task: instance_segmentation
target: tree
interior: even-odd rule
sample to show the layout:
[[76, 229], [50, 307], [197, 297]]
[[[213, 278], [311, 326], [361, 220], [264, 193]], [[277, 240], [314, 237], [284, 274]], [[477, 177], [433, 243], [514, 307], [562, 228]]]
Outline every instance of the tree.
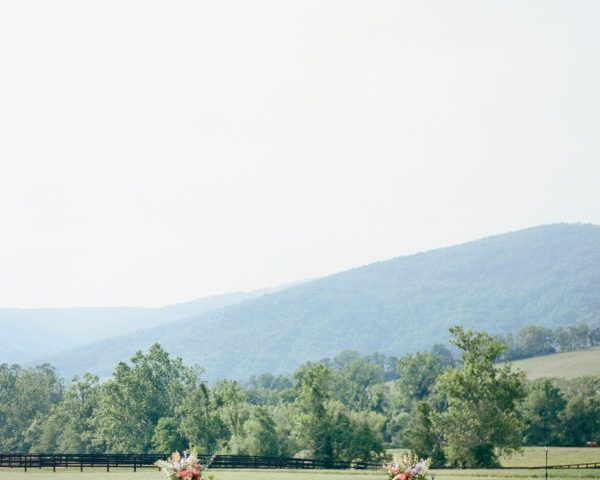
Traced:
[[199, 383], [189, 390], [181, 403], [176, 409], [176, 417], [180, 425], [179, 431], [188, 442], [191, 445], [195, 447], [200, 451], [215, 453], [223, 444], [228, 435], [228, 430], [219, 413], [215, 399], [208, 388], [204, 383]]
[[420, 401], [430, 395], [437, 379], [442, 373], [454, 364], [454, 360], [450, 351], [446, 348], [440, 345], [436, 345], [431, 351], [405, 355], [398, 360], [397, 367], [399, 378], [397, 382], [401, 395], [405, 398], [406, 408], [410, 408], [410, 404], [415, 401]]
[[465, 330], [459, 326], [449, 329], [453, 337], [452, 341], [461, 351], [462, 366], [449, 369], [436, 381], [436, 387], [447, 399], [447, 409], [434, 417], [435, 428], [443, 435], [445, 455], [452, 464], [473, 467], [487, 467], [497, 465], [497, 453], [508, 453], [520, 449], [522, 425], [517, 415], [518, 402], [525, 397], [524, 372], [514, 373], [509, 363], [498, 369], [494, 364], [506, 347], [488, 334]]
[[299, 393], [295, 403], [298, 411], [296, 433], [301, 443], [305, 445], [313, 457], [331, 462], [334, 460], [334, 451], [332, 425], [332, 420], [326, 407], [326, 403], [330, 398], [331, 371], [322, 364], [308, 364], [307, 366], [296, 371], [295, 377], [299, 384]]
[[520, 357], [529, 357], [543, 355], [555, 352], [554, 344], [555, 342], [555, 336], [553, 331], [547, 327], [532, 325], [527, 325], [519, 330], [517, 351]]
[[246, 424], [245, 429], [246, 435], [244, 445], [248, 454], [259, 456], [276, 456], [280, 455], [281, 451], [275, 422], [268, 408], [264, 406], [259, 406], [254, 409], [251, 417]]
[[600, 435], [600, 398], [596, 397], [591, 398], [580, 394], [571, 398], [568, 402], [564, 411], [560, 416], [562, 424], [562, 443], [567, 446], [584, 446], [586, 441], [598, 438]]
[[432, 421], [433, 411], [430, 405], [425, 401], [417, 401], [414, 406], [409, 428], [407, 433], [405, 445], [421, 458], [431, 458], [433, 466], [443, 466], [445, 462], [445, 456], [442, 447], [442, 440], [439, 434], [435, 431], [434, 426]]
[[249, 405], [247, 401], [247, 397], [241, 386], [238, 382], [230, 380], [219, 380], [214, 389], [215, 401], [223, 421], [230, 433], [228, 445], [228, 451], [233, 454], [239, 453], [241, 440], [243, 433], [243, 426], [249, 415]]
[[354, 409], [361, 410], [367, 409], [371, 401], [370, 390], [374, 385], [381, 384], [384, 378], [384, 368], [365, 359], [356, 358], [345, 363], [339, 372], [335, 376], [335, 387], [336, 397], [345, 404]]
[[65, 394], [61, 402], [53, 406], [49, 416], [44, 419], [40, 426], [40, 431], [36, 441], [32, 446], [32, 451], [43, 452], [54, 452], [89, 453], [99, 450], [94, 448], [92, 442], [93, 438], [90, 422], [95, 410], [98, 406], [100, 389], [98, 377], [87, 373], [81, 378], [75, 377]]
[[27, 369], [14, 365], [0, 364], [0, 451], [24, 452], [29, 451], [30, 447], [37, 442], [41, 434], [41, 425], [53, 406], [61, 400], [64, 390], [62, 382], [54, 368], [47, 364]]
[[95, 430], [95, 444], [103, 446], [107, 452], [148, 452], [151, 448], [156, 426], [161, 418], [173, 416], [176, 407], [194, 386], [198, 372], [184, 366], [180, 358], [171, 359], [166, 351], [158, 344], [153, 344], [147, 353], [137, 352], [131, 359], [131, 365], [122, 362], [117, 365], [112, 379], [104, 383], [100, 391], [99, 405], [93, 416], [92, 423]]
[[180, 425], [178, 419], [171, 417], [162, 417], [158, 422], [154, 430], [152, 440], [152, 444], [155, 451], [166, 453], [185, 450], [188, 446], [188, 442], [180, 432]]
[[554, 385], [552, 381], [548, 379], [543, 380], [532, 384], [524, 404], [523, 414], [526, 427], [524, 433], [524, 441], [526, 445], [549, 445], [556, 444], [559, 440], [561, 427], [559, 417], [565, 408], [566, 402], [559, 388]]

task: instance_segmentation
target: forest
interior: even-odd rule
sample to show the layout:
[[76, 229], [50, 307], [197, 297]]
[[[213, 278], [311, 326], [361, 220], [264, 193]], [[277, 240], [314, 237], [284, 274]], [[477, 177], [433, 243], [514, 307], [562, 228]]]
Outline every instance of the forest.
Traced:
[[588, 332], [588, 342], [559, 344], [559, 349], [589, 346], [594, 329], [581, 326], [553, 331], [529, 325], [507, 340], [460, 327], [451, 328], [452, 345], [433, 345], [430, 350], [394, 357], [376, 353], [365, 357], [347, 350], [334, 357], [302, 365], [290, 375], [265, 374], [251, 377], [246, 383], [226, 379], [207, 384], [200, 367], [185, 365], [180, 358], [173, 358], [157, 343], [146, 352], [138, 352], [127, 362], [118, 363], [111, 378], [102, 380], [90, 373], [66, 383], [52, 366], [46, 364], [30, 368], [6, 364], [0, 365], [0, 452], [133, 452], [167, 452], [195, 445], [200, 451], [267, 456], [299, 456], [336, 460], [384, 460], [386, 447], [410, 448], [420, 455], [432, 457], [435, 465], [474, 466], [497, 466], [497, 455], [528, 445], [581, 446], [600, 437], [600, 378], [584, 377], [569, 381], [545, 379], [527, 383], [523, 373], [514, 371], [509, 363], [497, 363], [518, 351], [520, 356], [557, 347], [547, 338], [558, 338], [560, 332]]

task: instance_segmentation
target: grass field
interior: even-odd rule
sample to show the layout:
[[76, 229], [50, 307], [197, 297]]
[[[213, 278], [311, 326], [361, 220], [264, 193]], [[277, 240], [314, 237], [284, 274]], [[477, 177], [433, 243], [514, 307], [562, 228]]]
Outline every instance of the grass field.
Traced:
[[[600, 448], [581, 448], [559, 447], [550, 447], [548, 453], [548, 465], [559, 465], [595, 462], [600, 462]], [[544, 465], [545, 459], [544, 447], [523, 447], [523, 454], [515, 454], [510, 457], [501, 458], [502, 465], [506, 467], [518, 467]]]
[[[600, 462], [600, 448], [581, 448], [559, 447], [550, 447], [548, 454], [548, 465], [562, 465], [571, 464]], [[522, 452], [514, 454], [509, 457], [500, 458], [502, 467], [522, 467], [543, 466], [545, 463], [545, 453], [543, 447], [524, 447]], [[399, 458], [404, 450], [398, 449], [390, 449], [387, 451]]]
[[[260, 470], [213, 470], [216, 480], [340, 480], [344, 479], [357, 480], [385, 480], [384, 472], [326, 471]], [[86, 470], [82, 473], [75, 469], [68, 470], [58, 470], [55, 474], [50, 470], [39, 471], [35, 470], [27, 472], [11, 470], [0, 470], [0, 480], [164, 480], [163, 476], [157, 471], [139, 471], [134, 474], [131, 470], [112, 472]], [[438, 480], [457, 480], [461, 479], [476, 480], [544, 479], [544, 470], [436, 470], [431, 472]], [[600, 479], [600, 470], [560, 471], [553, 471], [549, 470], [549, 478], [560, 480], [576, 479]]]
[[578, 351], [554, 354], [526, 359], [513, 362], [513, 366], [526, 372], [528, 379], [535, 379], [545, 377], [563, 378], [568, 379], [583, 376], [600, 376], [600, 347], [587, 349]]
[[[136, 474], [130, 469], [112, 469], [109, 474], [103, 469], [85, 469], [83, 473], [76, 469], [60, 469], [55, 473], [48, 469], [42, 470], [30, 469], [26, 474], [23, 470], [7, 469], [0, 469], [0, 480], [164, 480], [164, 475], [153, 469], [140, 470]], [[217, 480], [339, 480], [343, 479], [358, 480], [386, 480], [383, 471], [349, 471], [275, 470], [220, 470], [216, 469], [212, 471]], [[460, 479], [475, 480], [544, 479], [544, 470], [531, 470], [518, 469], [514, 470], [436, 470], [432, 472], [438, 480], [456, 480]], [[593, 462], [600, 462], [600, 448], [557, 448], [549, 448], [548, 465], [554, 465]], [[522, 453], [501, 460], [504, 467], [518, 467], [544, 465], [545, 460], [543, 447], [525, 447]], [[549, 470], [549, 479], [600, 479], [600, 470], [553, 470]], [[402, 450], [390, 450], [390, 453], [400, 455]]]

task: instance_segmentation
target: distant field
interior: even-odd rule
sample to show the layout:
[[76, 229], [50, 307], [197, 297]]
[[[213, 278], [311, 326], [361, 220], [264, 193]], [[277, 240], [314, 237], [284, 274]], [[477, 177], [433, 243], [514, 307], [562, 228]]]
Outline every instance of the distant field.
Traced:
[[526, 372], [528, 379], [535, 379], [545, 377], [563, 378], [568, 379], [583, 376], [600, 376], [600, 347], [597, 347], [584, 350], [554, 354], [516, 361], [512, 364], [517, 368]]
[[[548, 453], [548, 465], [560, 465], [582, 463], [600, 462], [600, 448], [582, 448], [560, 447], [550, 447]], [[502, 465], [506, 467], [520, 467], [544, 465], [545, 459], [544, 447], [523, 447], [523, 454], [516, 454], [510, 457], [501, 459]]]
[[[600, 448], [582, 448], [560, 447], [549, 447], [548, 462], [549, 465], [558, 465], [600, 462]], [[522, 467], [541, 466], [545, 464], [545, 455], [543, 447], [524, 447], [522, 453], [515, 454], [510, 457], [502, 458], [501, 463], [503, 467]], [[389, 452], [399, 458], [403, 450], [399, 449], [390, 449]], [[600, 469], [597, 474], [600, 478]]]
[[[214, 470], [215, 480], [338, 480], [350, 478], [352, 480], [385, 480], [384, 472], [324, 471], [254, 470]], [[78, 470], [60, 471], [32, 471], [28, 472], [18, 471], [0, 470], [0, 480], [165, 480], [160, 473], [153, 471], [139, 471], [135, 473], [128, 471], [113, 472], [107, 473], [103, 471], [85, 471], [81, 474]], [[478, 480], [492, 479], [497, 480], [524, 479], [533, 479], [544, 478], [544, 470], [439, 470], [432, 472], [437, 479], [448, 480], [457, 480], [461, 479]], [[600, 470], [581, 470], [579, 471], [549, 471], [549, 478], [560, 480], [577, 479], [600, 479]]]

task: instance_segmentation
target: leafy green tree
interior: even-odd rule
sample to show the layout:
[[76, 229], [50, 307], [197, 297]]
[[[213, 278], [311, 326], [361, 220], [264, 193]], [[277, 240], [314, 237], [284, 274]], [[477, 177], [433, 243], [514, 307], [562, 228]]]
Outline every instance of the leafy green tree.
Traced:
[[179, 431], [189, 444], [204, 452], [213, 453], [223, 447], [228, 437], [228, 430], [219, 413], [214, 397], [204, 383], [199, 383], [194, 388], [189, 390], [182, 402], [176, 409], [176, 417], [180, 425]]
[[518, 356], [523, 358], [528, 357], [543, 355], [555, 352], [554, 343], [555, 345], [555, 336], [553, 331], [546, 327], [534, 325], [527, 325], [520, 329], [518, 334], [517, 347]]
[[555, 341], [560, 352], [564, 352], [569, 351], [573, 349], [573, 339], [569, 330], [563, 327], [558, 327], [555, 332]]
[[154, 344], [147, 353], [137, 352], [131, 359], [131, 365], [122, 362], [117, 365], [112, 379], [102, 384], [98, 408], [94, 412], [92, 422], [95, 432], [94, 442], [109, 452], [146, 452], [151, 449], [155, 428], [161, 418], [174, 416], [175, 409], [192, 387], [198, 372], [184, 366], [180, 358], [173, 359], [158, 344]]
[[559, 440], [561, 429], [561, 424], [559, 417], [565, 408], [566, 401], [559, 388], [555, 386], [551, 380], [544, 379], [531, 385], [523, 407], [523, 415], [525, 423], [524, 439], [524, 443], [528, 445], [551, 445], [556, 444]]
[[248, 397], [249, 403], [256, 405], [276, 405], [282, 402], [288, 402], [293, 400], [292, 388], [293, 384], [291, 378], [284, 375], [280, 375], [276, 376], [269, 373], [259, 375], [250, 377], [249, 385], [246, 392]]
[[64, 390], [62, 382], [54, 368], [47, 364], [27, 369], [14, 365], [0, 364], [0, 451], [13, 452], [27, 452], [39, 439], [42, 431], [41, 426], [55, 404], [61, 400]]
[[93, 447], [92, 429], [90, 423], [94, 411], [98, 406], [100, 389], [98, 377], [87, 373], [81, 378], [75, 377], [65, 394], [61, 402], [53, 406], [49, 416], [45, 418], [40, 427], [40, 433], [32, 447], [32, 451], [47, 452], [87, 453], [99, 451]]
[[294, 403], [284, 403], [271, 407], [271, 412], [275, 424], [279, 448], [279, 454], [284, 457], [290, 457], [294, 455], [302, 449], [301, 445], [298, 440], [296, 432], [296, 420], [297, 410]]
[[561, 416], [562, 430], [562, 444], [568, 446], [584, 446], [586, 441], [600, 437], [600, 398], [581, 395], [570, 398]]
[[398, 360], [397, 369], [399, 377], [397, 382], [401, 395], [404, 397], [406, 406], [409, 407], [412, 402], [422, 400], [431, 394], [437, 378], [446, 370], [453, 365], [454, 361], [453, 357], [447, 348], [440, 345], [435, 347], [430, 352], [419, 352], [415, 354], [408, 354], [402, 357]]
[[179, 421], [177, 418], [169, 417], [162, 417], [158, 422], [153, 432], [152, 443], [154, 451], [161, 452], [166, 454], [177, 451], [182, 451], [188, 447], [188, 442], [181, 433]]
[[240, 453], [240, 446], [243, 434], [243, 426], [249, 416], [249, 406], [246, 394], [238, 382], [229, 380], [219, 380], [215, 386], [214, 391], [215, 401], [222, 419], [230, 433], [227, 451], [234, 454]]
[[340, 453], [337, 458], [359, 461], [377, 461], [382, 460], [385, 455], [385, 450], [381, 433], [385, 419], [382, 415], [374, 412], [364, 411], [352, 411], [348, 413], [350, 421], [350, 427], [348, 431], [339, 431], [338, 444], [341, 446]]
[[299, 393], [295, 402], [298, 412], [296, 430], [296, 434], [301, 443], [305, 445], [313, 457], [331, 462], [334, 460], [334, 451], [332, 425], [332, 420], [326, 408], [326, 404], [330, 398], [331, 371], [321, 364], [310, 364], [296, 371], [295, 377], [299, 384]]
[[447, 398], [447, 409], [433, 418], [436, 430], [442, 434], [445, 442], [445, 455], [452, 464], [473, 467], [486, 467], [498, 465], [497, 454], [509, 453], [519, 449], [522, 441], [522, 425], [517, 414], [518, 403], [525, 397], [524, 380], [524, 373], [512, 371], [510, 363], [498, 368], [494, 363], [505, 349], [505, 345], [487, 334], [464, 329], [457, 326], [450, 329], [454, 343], [461, 351], [462, 366], [448, 370], [437, 380], [436, 387]]
[[357, 410], [366, 410], [371, 402], [371, 388], [383, 382], [384, 378], [384, 368], [365, 359], [355, 358], [344, 363], [341, 369], [334, 377], [334, 385], [335, 397], [351, 408]]
[[431, 458], [433, 466], [441, 466], [445, 464], [445, 456], [442, 446], [442, 440], [439, 434], [435, 429], [432, 421], [433, 411], [431, 406], [425, 401], [419, 401], [415, 403], [406, 437], [405, 446], [414, 452], [421, 458]]
[[268, 407], [262, 406], [258, 406], [253, 410], [252, 415], [246, 424], [245, 429], [245, 435], [244, 448], [247, 453], [251, 455], [262, 456], [280, 456], [281, 450], [276, 425], [273, 417]]

